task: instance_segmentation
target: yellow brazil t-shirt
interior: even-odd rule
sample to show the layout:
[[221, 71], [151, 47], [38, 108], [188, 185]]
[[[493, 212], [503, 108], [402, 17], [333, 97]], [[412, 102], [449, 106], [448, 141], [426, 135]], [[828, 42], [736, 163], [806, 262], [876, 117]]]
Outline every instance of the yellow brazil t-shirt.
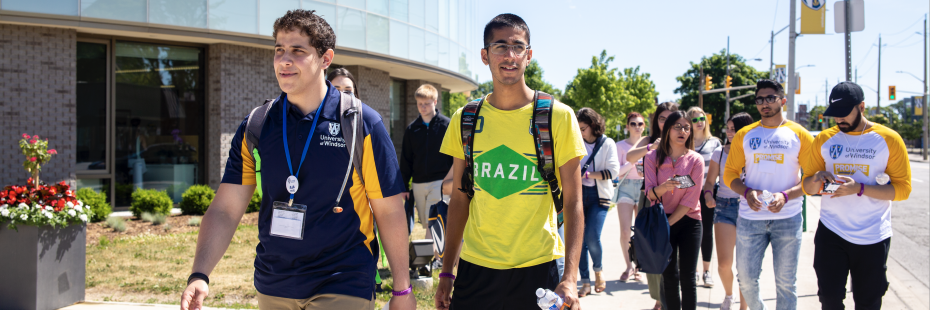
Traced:
[[[496, 109], [485, 99], [478, 116], [473, 143], [475, 168], [475, 195], [470, 204], [461, 258], [473, 264], [494, 269], [507, 269], [528, 267], [551, 261], [564, 256], [564, 246], [557, 232], [557, 217], [548, 186], [536, 169], [537, 162], [533, 139], [530, 129], [533, 104], [509, 111]], [[577, 121], [571, 108], [559, 102], [554, 102], [552, 109], [552, 121], [550, 125], [554, 143], [554, 161], [559, 168], [570, 160], [587, 155]], [[462, 110], [460, 109], [452, 116], [440, 152], [464, 160], [460, 123]], [[556, 174], [562, 182], [557, 168]]]

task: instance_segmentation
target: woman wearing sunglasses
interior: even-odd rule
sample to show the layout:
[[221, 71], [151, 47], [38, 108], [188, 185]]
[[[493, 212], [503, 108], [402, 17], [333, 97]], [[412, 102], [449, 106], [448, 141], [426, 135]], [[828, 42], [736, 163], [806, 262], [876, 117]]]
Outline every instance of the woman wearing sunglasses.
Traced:
[[640, 113], [630, 112], [627, 117], [626, 130], [630, 137], [616, 143], [618, 161], [621, 165], [618, 176], [621, 182], [613, 199], [617, 204], [621, 233], [621, 245], [627, 268], [620, 278], [620, 282], [626, 282], [632, 276], [635, 281], [640, 281], [639, 275], [632, 265], [629, 253], [632, 221], [636, 207], [642, 193], [643, 178], [642, 173], [642, 159], [631, 163], [627, 161], [627, 154], [640, 140], [645, 129], [644, 117]]
[[[707, 174], [713, 152], [722, 145], [719, 139], [713, 136], [709, 125], [706, 113], [699, 107], [695, 106], [688, 109], [688, 116], [692, 124], [694, 141], [694, 150], [703, 157], [705, 165], [704, 174]], [[701, 246], [701, 250], [703, 262], [703, 277], [704, 287], [711, 287], [714, 285], [713, 278], [709, 270], [713, 251], [713, 234], [714, 210], [708, 207], [707, 201], [713, 201], [713, 189], [708, 192], [702, 193], [700, 200], [702, 218], [703, 234]], [[714, 184], [717, 180], [712, 180]]]

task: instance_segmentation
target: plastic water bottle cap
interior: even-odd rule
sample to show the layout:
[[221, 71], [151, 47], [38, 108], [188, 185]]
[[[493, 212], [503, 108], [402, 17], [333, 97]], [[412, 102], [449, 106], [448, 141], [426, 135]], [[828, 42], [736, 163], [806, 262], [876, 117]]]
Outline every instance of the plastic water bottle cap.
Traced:
[[545, 297], [546, 291], [542, 288], [538, 288], [536, 291], [536, 295], [538, 298], [542, 298], [544, 295]]

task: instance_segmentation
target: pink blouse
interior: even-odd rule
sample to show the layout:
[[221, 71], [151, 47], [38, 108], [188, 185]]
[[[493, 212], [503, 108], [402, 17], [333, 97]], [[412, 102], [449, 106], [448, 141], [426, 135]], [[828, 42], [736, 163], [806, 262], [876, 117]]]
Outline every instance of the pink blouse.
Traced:
[[626, 142], [626, 140], [622, 140], [616, 143], [618, 159], [620, 164], [621, 164], [619, 172], [618, 177], [623, 177], [621, 176], [627, 175], [626, 179], [631, 180], [642, 180], [643, 178], [635, 169], [635, 163], [631, 163], [627, 162], [627, 154], [633, 146]]
[[700, 154], [692, 150], [690, 150], [673, 164], [671, 158], [666, 157], [665, 162], [658, 168], [658, 178], [655, 174], [656, 172], [657, 150], [651, 150], [645, 157], [644, 161], [645, 187], [646, 191], [650, 191], [661, 183], [675, 175], [690, 175], [696, 185], [686, 189], [675, 189], [667, 192], [660, 197], [666, 214], [672, 214], [681, 204], [690, 208], [686, 215], [697, 220], [701, 220], [701, 211], [699, 202], [699, 198], [702, 191], [701, 183], [704, 178], [704, 159]]

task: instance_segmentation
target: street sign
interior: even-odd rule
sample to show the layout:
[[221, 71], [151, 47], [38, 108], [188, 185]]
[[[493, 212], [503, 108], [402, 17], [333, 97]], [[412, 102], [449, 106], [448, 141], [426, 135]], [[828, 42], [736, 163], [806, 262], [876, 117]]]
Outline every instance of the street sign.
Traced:
[[[848, 0], [850, 9], [850, 32], [859, 32], [864, 30], [864, 0]], [[845, 33], [846, 26], [845, 23], [846, 1], [837, 1], [834, 5], [834, 17], [835, 33]]]
[[803, 4], [801, 11], [801, 34], [825, 34], [825, 1], [817, 0], [802, 0]]
[[787, 81], [787, 70], [786, 65], [775, 65], [774, 75], [773, 78], [776, 82], [784, 85]]

